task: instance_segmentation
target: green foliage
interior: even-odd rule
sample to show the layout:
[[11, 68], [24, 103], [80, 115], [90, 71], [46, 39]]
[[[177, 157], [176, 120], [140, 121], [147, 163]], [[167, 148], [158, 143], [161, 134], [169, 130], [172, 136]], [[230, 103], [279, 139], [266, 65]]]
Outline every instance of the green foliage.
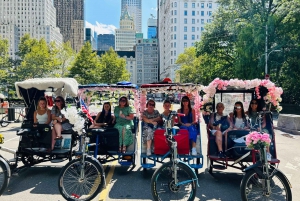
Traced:
[[8, 50], [8, 41], [1, 38], [1, 35], [0, 37], [0, 83], [5, 83], [7, 81], [7, 77], [8, 73], [7, 73], [10, 66]]
[[129, 81], [130, 77], [130, 75], [126, 68], [126, 60], [122, 58], [119, 58], [116, 52], [111, 48], [105, 53], [106, 54], [101, 55], [100, 60], [101, 65], [99, 74], [100, 74], [102, 83], [116, 83], [120, 81]]
[[54, 74], [55, 77], [65, 77], [69, 74], [69, 70], [72, 66], [75, 60], [75, 56], [76, 56], [75, 52], [72, 48], [70, 42], [65, 42], [59, 49], [58, 54], [57, 52], [57, 57], [59, 65], [58, 64], [58, 69]]
[[69, 76], [74, 78], [81, 84], [101, 83], [100, 82], [101, 78], [100, 67], [100, 63], [97, 55], [94, 51], [93, 53], [91, 45], [89, 42], [85, 43], [83, 47], [78, 54], [73, 65], [70, 69]]

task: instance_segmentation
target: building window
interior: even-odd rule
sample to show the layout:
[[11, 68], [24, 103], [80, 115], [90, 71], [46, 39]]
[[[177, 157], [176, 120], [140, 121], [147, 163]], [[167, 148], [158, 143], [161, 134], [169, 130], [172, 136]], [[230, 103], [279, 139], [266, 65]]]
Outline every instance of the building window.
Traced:
[[204, 16], [204, 11], [201, 11], [201, 16]]
[[192, 40], [195, 40], [195, 35], [192, 35]]
[[174, 50], [174, 56], [176, 56], [176, 50]]
[[192, 19], [192, 24], [195, 24], [195, 19]]
[[191, 46], [194, 46], [194, 43], [191, 43]]
[[176, 32], [177, 31], [177, 27], [175, 25], [174, 27], [174, 31]]
[[204, 24], [204, 19], [201, 19], [201, 24]]
[[174, 34], [174, 38], [176, 41], [176, 34]]
[[201, 3], [201, 8], [204, 8], [204, 3]]
[[188, 8], [188, 3], [184, 3], [184, 8]]
[[184, 48], [187, 48], [187, 44], [188, 43], [184, 42]]
[[171, 51], [171, 56], [173, 56], [173, 51]]
[[174, 7], [177, 7], [177, 2], [174, 2]]
[[184, 40], [187, 40], [187, 34], [184, 34]]
[[195, 3], [192, 3], [192, 8], [195, 8]]
[[171, 59], [171, 64], [173, 64], [173, 59]]
[[192, 27], [192, 32], [195, 32], [195, 27]]
[[187, 26], [184, 26], [184, 32], [187, 32]]
[[174, 18], [174, 23], [177, 23], [177, 18]]
[[210, 8], [212, 8], [212, 3], [209, 3], [208, 6]]
[[174, 42], [174, 48], [176, 48], [176, 42]]
[[173, 23], [173, 17], [171, 20], [171, 23]]
[[184, 16], [187, 16], [187, 10], [184, 10]]
[[201, 31], [204, 31], [204, 27], [201, 27]]
[[192, 11], [192, 16], [195, 16], [195, 11]]
[[187, 24], [187, 18], [184, 18], [184, 24]]
[[177, 15], [177, 10], [174, 10], [174, 15]]

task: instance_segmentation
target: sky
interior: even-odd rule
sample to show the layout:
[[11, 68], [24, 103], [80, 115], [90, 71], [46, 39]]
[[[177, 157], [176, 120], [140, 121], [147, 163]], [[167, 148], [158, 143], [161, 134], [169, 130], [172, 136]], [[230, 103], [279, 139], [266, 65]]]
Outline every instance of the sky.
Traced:
[[[109, 33], [115, 34], [114, 30], [119, 27], [119, 23], [121, 12], [121, 0], [85, 0], [85, 27], [94, 30], [99, 34], [111, 34]], [[157, 6], [157, 0], [142, 0], [142, 30], [145, 39], [147, 36], [147, 20], [151, 17], [150, 14], [153, 14], [157, 19], [157, 12], [156, 14]]]

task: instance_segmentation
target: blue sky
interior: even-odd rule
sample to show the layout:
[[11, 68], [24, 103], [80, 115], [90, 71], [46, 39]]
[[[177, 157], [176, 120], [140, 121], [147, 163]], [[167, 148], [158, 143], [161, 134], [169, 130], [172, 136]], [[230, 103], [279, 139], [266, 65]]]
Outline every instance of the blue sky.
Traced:
[[[114, 30], [119, 27], [119, 21], [121, 13], [121, 0], [85, 0], [85, 27], [94, 29], [98, 34], [110, 33], [114, 34]], [[148, 37], [147, 36], [147, 20], [151, 17], [150, 14], [153, 14], [156, 18], [157, 16], [156, 12], [157, 8], [157, 0], [142, 0], [142, 31], [144, 34], [144, 38]]]

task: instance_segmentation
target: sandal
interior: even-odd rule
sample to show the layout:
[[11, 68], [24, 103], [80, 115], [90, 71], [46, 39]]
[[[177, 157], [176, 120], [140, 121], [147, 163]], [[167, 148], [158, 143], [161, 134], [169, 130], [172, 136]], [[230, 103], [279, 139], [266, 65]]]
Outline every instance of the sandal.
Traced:
[[122, 153], [126, 153], [126, 146], [123, 146], [122, 149]]
[[64, 138], [62, 136], [58, 136], [54, 139], [56, 140], [60, 140]]

